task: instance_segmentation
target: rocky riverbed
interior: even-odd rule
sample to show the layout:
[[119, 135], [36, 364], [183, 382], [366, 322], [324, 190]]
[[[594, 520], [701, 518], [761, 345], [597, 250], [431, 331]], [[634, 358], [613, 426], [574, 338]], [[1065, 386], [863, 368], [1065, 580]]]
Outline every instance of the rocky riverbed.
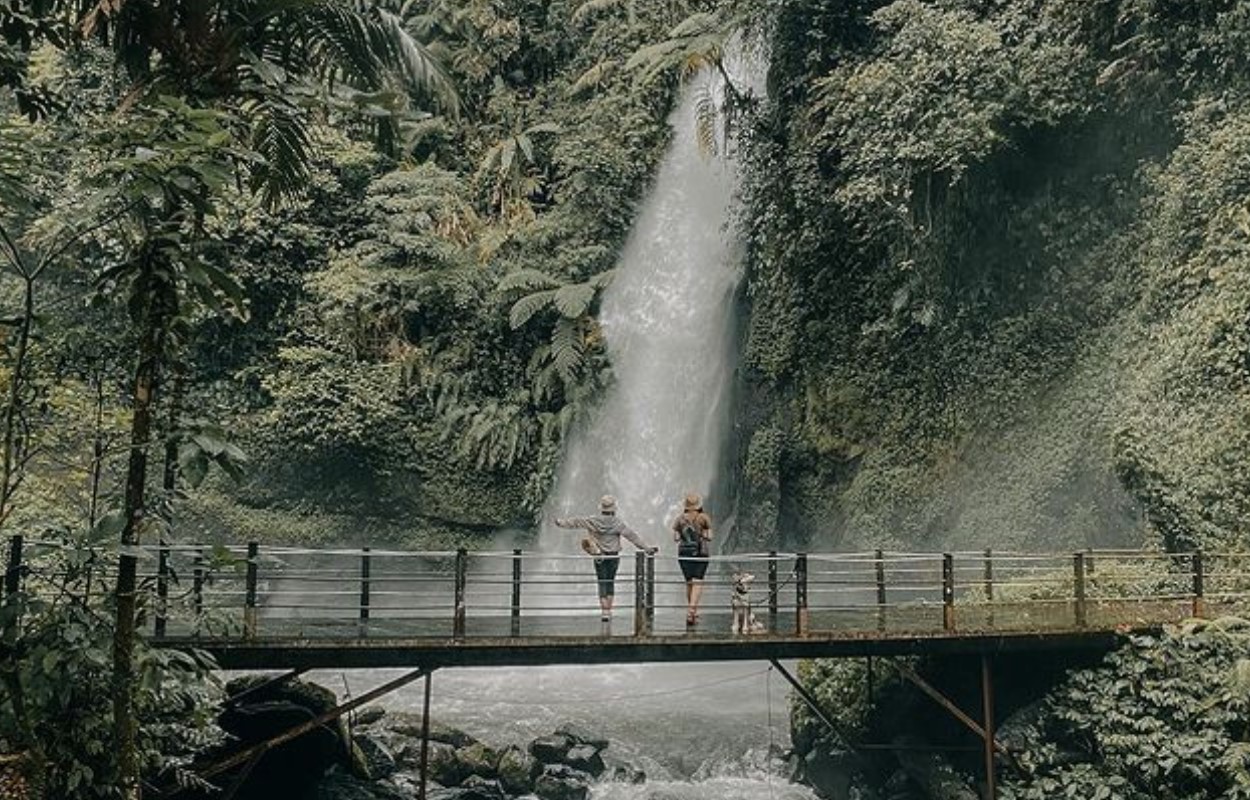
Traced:
[[[276, 797], [316, 800], [411, 800], [419, 795], [423, 718], [418, 714], [367, 709], [352, 719], [326, 724], [269, 752], [248, 774], [233, 773], [221, 779], [224, 786], [242, 778], [237, 797], [241, 800], [272, 800]], [[611, 782], [637, 784], [646, 781], [644, 770], [613, 757], [608, 739], [573, 723], [564, 724], [524, 745], [494, 745], [432, 718], [429, 728], [427, 797], [431, 800], [505, 800], [522, 797], [544, 800], [587, 800], [593, 784]], [[336, 705], [335, 694], [313, 683], [296, 681], [268, 686], [262, 678], [251, 677], [230, 683], [228, 695], [245, 695], [245, 701], [230, 705], [219, 718], [223, 729], [234, 739], [228, 750], [238, 751], [315, 717]], [[205, 756], [208, 762], [228, 751]]]

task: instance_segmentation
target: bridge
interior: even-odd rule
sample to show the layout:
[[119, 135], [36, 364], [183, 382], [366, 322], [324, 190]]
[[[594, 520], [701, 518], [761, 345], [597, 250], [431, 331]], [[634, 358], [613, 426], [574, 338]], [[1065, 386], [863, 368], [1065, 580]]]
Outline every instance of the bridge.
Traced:
[[[612, 621], [601, 622], [590, 556], [521, 552], [430, 552], [361, 548], [317, 549], [263, 546], [255, 542], [244, 545], [152, 545], [141, 548], [140, 572], [149, 642], [162, 646], [200, 648], [228, 669], [482, 666], [949, 654], [1109, 647], [1118, 636], [1190, 618], [1237, 611], [1250, 589], [1249, 554], [1088, 551], [1060, 554], [982, 551], [972, 552], [745, 553], [711, 556], [700, 618], [695, 626], [685, 625], [685, 585], [673, 556], [622, 555]], [[58, 554], [65, 544], [24, 543], [12, 540], [5, 584], [26, 580], [27, 591], [52, 591], [67, 579]], [[731, 634], [730, 582], [737, 571], [755, 575], [750, 596], [758, 630], [748, 634]]]
[[[621, 557], [612, 619], [601, 620], [591, 557], [518, 551], [422, 552], [384, 549], [263, 547], [255, 541], [242, 546], [166, 544], [139, 547], [143, 616], [149, 642], [162, 647], [195, 648], [210, 653], [223, 669], [288, 669], [273, 680], [284, 681], [313, 668], [405, 667], [411, 670], [317, 718], [201, 769], [204, 778], [252, 766], [275, 747], [418, 679], [425, 678], [424, 720], [429, 724], [430, 674], [442, 667], [769, 659], [828, 727], [838, 729], [780, 662], [781, 658], [979, 655], [983, 702], [979, 722], [904, 664], [892, 666], [976, 734], [984, 753], [984, 797], [996, 798], [996, 757], [1007, 752], [996, 738], [992, 662], [994, 654], [1046, 650], [1105, 650], [1126, 634], [1158, 630], [1171, 622], [1243, 611], [1250, 596], [1250, 554], [1088, 550], [1071, 553], [973, 552], [743, 553], [709, 557], [702, 618], [687, 626], [684, 582], [674, 558], [640, 553]], [[55, 596], [83, 580], [83, 554], [66, 544], [11, 538], [4, 580], [5, 595]], [[749, 597], [756, 624], [748, 634], [731, 631], [730, 585], [741, 572], [755, 576]], [[87, 559], [87, 591], [107, 591], [112, 562]]]

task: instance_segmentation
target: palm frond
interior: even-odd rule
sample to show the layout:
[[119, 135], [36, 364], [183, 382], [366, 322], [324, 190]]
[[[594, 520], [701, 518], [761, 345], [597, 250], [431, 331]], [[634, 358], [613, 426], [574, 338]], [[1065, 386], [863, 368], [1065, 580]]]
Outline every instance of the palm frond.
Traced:
[[306, 187], [311, 156], [311, 147], [307, 123], [300, 109], [272, 97], [260, 97], [244, 103], [244, 112], [252, 121], [250, 136], [252, 149], [262, 160], [251, 168], [250, 178], [253, 189], [259, 191], [267, 204], [274, 205], [285, 199], [297, 198]]

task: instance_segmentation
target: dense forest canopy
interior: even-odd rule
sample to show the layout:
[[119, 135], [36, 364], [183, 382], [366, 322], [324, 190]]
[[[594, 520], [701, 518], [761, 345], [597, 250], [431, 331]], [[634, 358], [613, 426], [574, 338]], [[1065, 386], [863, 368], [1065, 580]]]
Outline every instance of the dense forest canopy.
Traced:
[[[231, 0], [0, 0], [0, 393], [3, 397], [0, 531], [95, 546], [155, 539], [479, 546], [500, 530], [535, 528], [571, 433], [613, 382], [598, 307], [671, 131], [665, 122], [681, 83], [745, 40], [770, 59], [767, 97], [742, 97], [732, 127], [746, 164], [738, 224], [747, 254], [730, 487], [719, 506], [735, 510], [738, 547], [913, 548], [1240, 547], [1250, 518], [1250, 210], [1250, 3], [1234, 0]], [[107, 796], [100, 776], [117, 767], [125, 789], [168, 754], [181, 729], [159, 710], [198, 697], [203, 664], [145, 650], [108, 652], [134, 621], [124, 576], [116, 601], [42, 609], [20, 644], [6, 627], [0, 678], [33, 709], [4, 708], [0, 735], [41, 752], [57, 797]], [[115, 766], [97, 746], [110, 713], [130, 761]], [[111, 708], [108, 688], [129, 685], [137, 672], [150, 681]], [[1124, 796], [1159, 796], [1166, 774]], [[1209, 785], [1233, 786], [1232, 766]]]

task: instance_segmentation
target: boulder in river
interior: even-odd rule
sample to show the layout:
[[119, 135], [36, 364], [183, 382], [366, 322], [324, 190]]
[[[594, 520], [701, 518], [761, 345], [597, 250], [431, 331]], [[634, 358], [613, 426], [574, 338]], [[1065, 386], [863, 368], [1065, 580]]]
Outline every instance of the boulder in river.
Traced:
[[532, 790], [534, 780], [541, 770], [541, 765], [533, 756], [516, 746], [511, 746], [502, 753], [497, 764], [497, 772], [501, 785], [509, 794], [518, 795], [527, 793]]
[[375, 780], [384, 779], [397, 771], [398, 767], [395, 757], [385, 745], [372, 736], [359, 734], [354, 737], [354, 743], [360, 754], [369, 777]]
[[561, 764], [548, 764], [535, 782], [534, 793], [542, 800], [587, 800], [590, 790], [591, 776], [586, 773]]
[[531, 742], [529, 746], [530, 753], [540, 762], [544, 764], [560, 764], [564, 762], [568, 752], [574, 745], [573, 741], [567, 736], [560, 734], [553, 734], [539, 737]]
[[466, 776], [473, 775], [489, 778], [494, 778], [497, 773], [496, 769], [500, 755], [492, 748], [478, 742], [455, 751], [455, 757], [460, 763], [460, 772]]
[[587, 744], [579, 744], [569, 749], [564, 758], [564, 763], [574, 768], [588, 773], [595, 777], [601, 776], [606, 768], [604, 761], [599, 752], [600, 749]]
[[555, 735], [563, 736], [576, 745], [587, 745], [599, 750], [606, 749], [609, 745], [609, 740], [590, 731], [574, 723], [566, 723], [555, 729]]

